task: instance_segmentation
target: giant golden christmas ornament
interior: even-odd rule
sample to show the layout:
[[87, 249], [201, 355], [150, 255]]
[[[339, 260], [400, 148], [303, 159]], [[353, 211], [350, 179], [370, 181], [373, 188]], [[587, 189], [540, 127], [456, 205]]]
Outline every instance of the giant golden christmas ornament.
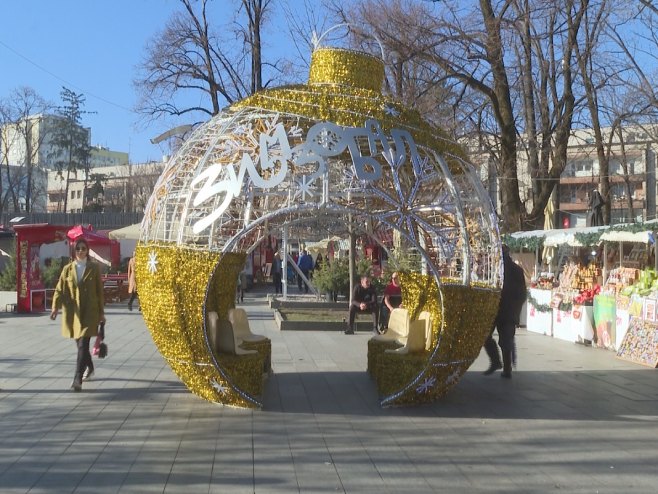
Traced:
[[212, 402], [248, 407], [260, 407], [261, 375], [270, 351], [268, 342], [247, 346], [254, 352], [245, 356], [214, 351], [208, 313], [217, 313], [222, 327], [234, 302], [236, 280], [249, 252], [269, 235], [314, 241], [333, 236], [347, 238], [350, 223], [357, 234], [390, 250], [396, 241], [421, 256], [420, 270], [403, 275], [403, 297], [413, 319], [429, 312], [431, 337], [422, 351], [408, 353], [393, 351], [400, 345], [370, 341], [368, 369], [376, 380], [383, 406], [426, 402], [437, 398], [453, 386], [476, 358], [490, 328], [497, 308], [501, 278], [500, 240], [491, 203], [459, 146], [415, 112], [381, 93], [384, 74], [383, 61], [370, 55], [339, 49], [317, 49], [313, 54], [308, 84], [265, 90], [232, 106], [196, 130], [167, 165], [156, 186], [145, 213], [137, 256], [137, 275], [144, 317], [160, 352], [191, 391]]

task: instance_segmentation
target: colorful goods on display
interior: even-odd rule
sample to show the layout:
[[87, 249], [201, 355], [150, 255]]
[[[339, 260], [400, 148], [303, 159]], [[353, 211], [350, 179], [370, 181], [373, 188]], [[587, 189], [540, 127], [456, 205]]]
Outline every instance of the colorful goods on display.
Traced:
[[[634, 294], [637, 294], [644, 297], [653, 294], [658, 294], [658, 278], [654, 269], [650, 268], [646, 268], [643, 270], [639, 270], [631, 268], [622, 268], [627, 272], [632, 273], [632, 277], [629, 275], [624, 282], [615, 285], [615, 290], [623, 296], [630, 296]], [[618, 290], [617, 287], [621, 285], [623, 287]]]
[[553, 273], [547, 273], [541, 272], [536, 279], [531, 282], [531, 287], [544, 290], [550, 290], [554, 288], [556, 284], [556, 281]]
[[585, 289], [581, 290], [579, 294], [573, 298], [573, 303], [580, 305], [592, 305], [593, 303], [594, 297], [600, 293], [601, 289], [600, 285], [597, 285], [590, 289]]
[[618, 357], [636, 363], [654, 368], [658, 368], [658, 331], [655, 323], [654, 323], [634, 317], [631, 320], [629, 327], [619, 348], [617, 354]]
[[606, 281], [603, 289], [603, 293], [609, 293], [616, 294], [624, 291], [628, 287], [634, 284], [638, 276], [638, 268], [620, 267], [611, 270]]
[[[396, 238], [421, 254], [423, 273], [409, 273], [403, 280], [403, 297], [413, 319], [424, 311], [431, 316], [431, 345], [417, 353], [388, 355], [377, 382], [382, 406], [431, 402], [455, 385], [478, 355], [497, 311], [501, 281], [500, 241], [490, 200], [460, 147], [444, 133], [424, 121], [419, 113], [380, 93], [385, 69], [380, 59], [354, 51], [321, 48], [313, 52], [309, 83], [265, 90], [239, 102], [196, 129], [164, 169], [147, 206], [136, 253], [138, 286], [145, 321], [160, 352], [190, 391], [212, 402], [244, 407], [261, 407], [262, 371], [269, 356], [269, 342], [239, 346], [253, 350], [249, 355], [236, 348], [233, 354], [214, 351], [208, 315], [219, 317], [218, 326], [225, 327], [229, 311], [234, 306], [236, 281], [250, 251], [271, 234], [313, 242], [335, 235], [346, 239], [350, 230], [380, 240], [384, 249], [391, 249]], [[456, 278], [442, 279], [450, 266], [460, 266]]]
[[569, 311], [573, 304], [582, 305], [592, 305], [594, 296], [600, 292], [601, 288], [598, 282], [602, 271], [594, 263], [584, 266], [574, 263], [568, 263], [559, 277], [559, 287], [553, 291], [551, 302], [551, 308]]

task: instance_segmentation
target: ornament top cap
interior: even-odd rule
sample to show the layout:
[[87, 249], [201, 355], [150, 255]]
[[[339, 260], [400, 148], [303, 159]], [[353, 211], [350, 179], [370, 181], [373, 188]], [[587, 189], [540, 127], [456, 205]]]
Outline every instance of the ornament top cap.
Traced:
[[324, 84], [334, 84], [366, 89], [380, 93], [384, 77], [384, 64], [381, 59], [366, 53], [337, 48], [319, 48], [314, 51], [311, 58], [311, 64], [309, 78], [309, 85]]

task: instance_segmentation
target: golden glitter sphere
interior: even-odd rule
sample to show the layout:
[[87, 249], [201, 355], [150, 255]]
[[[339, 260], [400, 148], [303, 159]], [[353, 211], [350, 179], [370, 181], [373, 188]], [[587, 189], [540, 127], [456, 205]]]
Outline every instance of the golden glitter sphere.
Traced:
[[220, 329], [226, 327], [229, 310], [234, 307], [236, 282], [248, 256], [266, 238], [285, 236], [310, 242], [336, 236], [346, 239], [350, 230], [388, 253], [401, 249], [418, 257], [417, 268], [402, 274], [403, 299], [413, 321], [429, 313], [425, 348], [410, 352], [386, 352], [401, 345], [369, 341], [368, 370], [376, 380], [383, 406], [428, 402], [439, 397], [455, 384], [476, 358], [492, 324], [497, 309], [501, 282], [500, 240], [492, 205], [461, 147], [411, 109], [381, 93], [384, 71], [383, 61], [370, 55], [342, 49], [318, 49], [312, 55], [309, 83], [264, 90], [236, 104], [196, 129], [166, 166], [147, 205], [137, 252], [137, 279], [144, 317], [159, 351], [190, 390], [209, 401], [243, 407], [261, 407], [262, 373], [269, 363], [269, 341], [241, 346], [253, 352], [242, 356], [215, 350], [208, 314], [217, 314]]

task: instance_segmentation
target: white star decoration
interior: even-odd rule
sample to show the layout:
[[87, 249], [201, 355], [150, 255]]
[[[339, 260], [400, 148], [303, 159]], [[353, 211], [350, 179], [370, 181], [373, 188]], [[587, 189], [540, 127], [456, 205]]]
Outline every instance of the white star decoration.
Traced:
[[157, 270], [157, 266], [159, 261], [157, 259], [157, 253], [152, 251], [149, 254], [149, 259], [147, 264], [149, 272], [153, 275]]
[[227, 388], [222, 384], [215, 380], [211, 383], [213, 388], [217, 390], [220, 394], [225, 394], [228, 392], [228, 388]]
[[400, 112], [392, 106], [390, 105], [386, 105], [384, 109], [384, 112], [388, 115], [395, 117], [399, 116]]
[[419, 386], [417, 388], [417, 393], [427, 393], [431, 391], [431, 390], [435, 385], [437, 381], [436, 377], [432, 376], [433, 377], [426, 378], [423, 383]]

